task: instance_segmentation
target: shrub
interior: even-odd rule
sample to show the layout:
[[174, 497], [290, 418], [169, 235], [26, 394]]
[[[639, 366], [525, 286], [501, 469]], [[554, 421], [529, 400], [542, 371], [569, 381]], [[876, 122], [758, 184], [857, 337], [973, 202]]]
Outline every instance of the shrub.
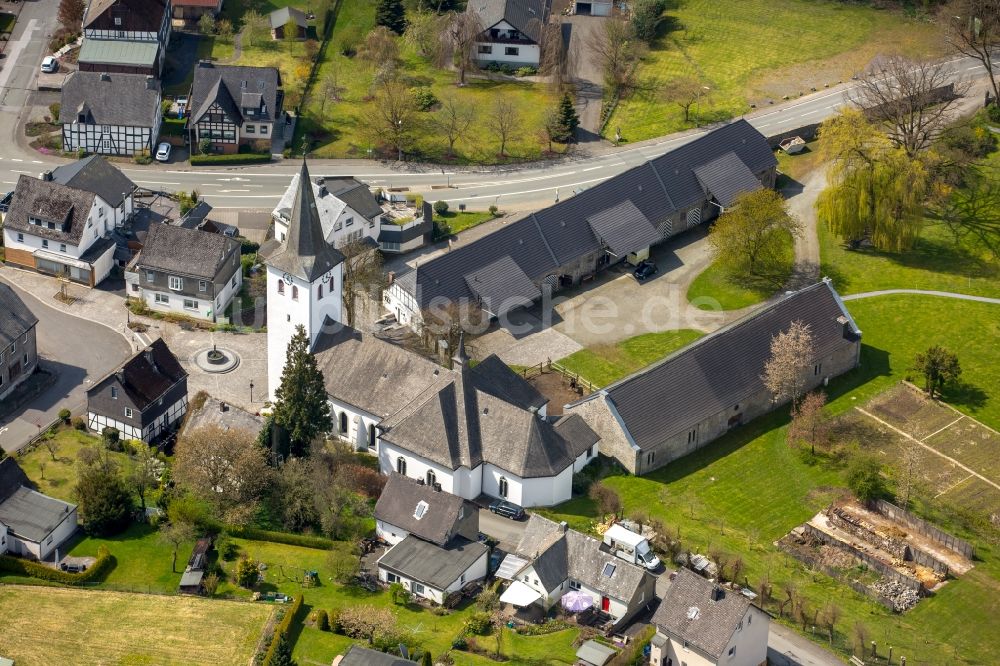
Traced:
[[257, 583], [259, 576], [259, 572], [258, 563], [250, 557], [244, 555], [239, 561], [235, 568], [235, 577], [237, 584], [245, 588], [249, 588]]
[[414, 103], [418, 110], [423, 111], [429, 111], [439, 102], [430, 87], [422, 86], [413, 88], [413, 95]]
[[198, 155], [191, 155], [190, 162], [192, 166], [203, 166], [221, 164], [234, 165], [255, 164], [271, 162], [271, 154], [255, 153], [236, 153], [238, 154]]
[[988, 107], [987, 111], [987, 115], [990, 121], [996, 123], [1000, 123], [1000, 102], [997, 102]]
[[340, 622], [345, 634], [352, 638], [367, 638], [374, 643], [376, 634], [380, 632], [391, 632], [395, 625], [395, 617], [389, 609], [366, 604], [362, 604], [343, 608], [340, 613]]
[[330, 631], [330, 624], [328, 616], [327, 611], [322, 609], [316, 610], [316, 628], [322, 631]]
[[435, 212], [439, 215], [443, 215], [447, 213], [449, 209], [448, 201], [442, 200], [438, 200], [433, 204], [433, 208]]
[[595, 482], [589, 488], [588, 495], [595, 503], [599, 512], [603, 516], [610, 514], [616, 514], [622, 509], [622, 503], [620, 497], [616, 491], [608, 486], [601, 482]]
[[82, 417], [76, 417], [72, 419], [72, 426], [75, 430], [82, 431], [86, 431], [87, 427], [86, 420]]
[[452, 642], [452, 649], [461, 650], [466, 650], [468, 646], [468, 642], [464, 636], [457, 636]]
[[60, 115], [61, 109], [61, 103], [55, 102], [51, 104], [50, 103], [49, 108], [51, 117], [53, 123], [58, 123]]
[[333, 547], [334, 541], [321, 537], [263, 530], [246, 526], [228, 525], [223, 528], [227, 534], [233, 537], [251, 540], [265, 541], [311, 548], [328, 550]]
[[495, 205], [490, 205], [488, 209], [489, 213], [493, 216], [495, 217], [498, 215], [499, 211], [498, 207]]
[[517, 77], [535, 76], [538, 72], [537, 68], [533, 66], [522, 66], [517, 69], [515, 73]]
[[476, 612], [470, 616], [465, 625], [467, 632], [478, 635], [486, 635], [492, 632], [491, 616], [487, 613], [483, 612]]
[[301, 608], [303, 600], [302, 595], [297, 595], [276, 627], [269, 646], [262, 662], [263, 666], [270, 666], [277, 663], [275, 660], [279, 650], [279, 646], [282, 640], [287, 640], [289, 631], [295, 616]]
[[80, 585], [102, 579], [114, 566], [115, 560], [105, 545], [98, 548], [96, 560], [89, 568], [80, 573], [68, 573], [33, 561], [5, 555], [0, 556], [0, 572], [24, 576], [70, 585]]
[[61, 408], [58, 413], [58, 418], [66, 424], [69, 424], [71, 416], [71, 411], [66, 408]]
[[366, 496], [370, 499], [376, 499], [380, 496], [386, 480], [385, 476], [370, 468], [353, 464], [341, 465], [336, 475], [338, 480], [350, 490]]
[[885, 495], [886, 489], [881, 475], [882, 465], [876, 457], [868, 454], [859, 453], [855, 455], [849, 464], [846, 474], [847, 485], [860, 501], [867, 502]]
[[245, 238], [240, 237], [241, 249], [240, 248], [241, 255], [254, 254], [259, 250], [260, 244], [249, 240]]
[[343, 627], [340, 616], [341, 614], [340, 609], [334, 608], [328, 612], [328, 630], [335, 633], [343, 633]]
[[133, 159], [136, 164], [141, 165], [147, 165], [152, 162], [152, 158], [148, 149], [144, 149], [134, 154]]

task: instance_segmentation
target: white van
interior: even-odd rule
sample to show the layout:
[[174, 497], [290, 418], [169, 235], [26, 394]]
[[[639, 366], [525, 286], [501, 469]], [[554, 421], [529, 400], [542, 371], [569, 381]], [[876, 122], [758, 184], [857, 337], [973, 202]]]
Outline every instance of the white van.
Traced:
[[604, 534], [604, 542], [610, 549], [612, 553], [624, 560], [640, 565], [651, 571], [657, 569], [660, 565], [660, 561], [652, 551], [646, 538], [617, 524], [613, 524]]

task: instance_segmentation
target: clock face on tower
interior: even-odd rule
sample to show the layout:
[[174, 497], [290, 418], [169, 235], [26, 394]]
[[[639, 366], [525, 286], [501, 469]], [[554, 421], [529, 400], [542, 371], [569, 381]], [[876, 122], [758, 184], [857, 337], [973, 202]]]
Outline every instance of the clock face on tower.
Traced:
[[325, 283], [329, 283], [333, 280], [334, 276], [334, 271], [332, 270], [330, 271], [329, 271], [323, 276], [322, 281]]
[[293, 278], [291, 274], [287, 272], [285, 272], [282, 277], [283, 281], [287, 283], [291, 283], [293, 282]]

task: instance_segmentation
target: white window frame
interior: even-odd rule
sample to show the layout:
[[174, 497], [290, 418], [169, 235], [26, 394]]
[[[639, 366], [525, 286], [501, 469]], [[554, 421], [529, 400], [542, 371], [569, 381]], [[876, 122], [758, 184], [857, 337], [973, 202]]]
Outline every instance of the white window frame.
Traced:
[[157, 304], [169, 304], [170, 300], [168, 295], [163, 293], [157, 292], [154, 297], [154, 302]]
[[207, 290], [207, 281], [205, 280], [199, 280], [199, 291], [202, 292], [206, 292]]
[[178, 276], [174, 276], [170, 275], [172, 276], [168, 276], [168, 287], [172, 290], [178, 291], [183, 290], [183, 278]]
[[130, 407], [126, 407], [124, 411], [125, 411], [125, 417], [128, 418], [133, 418], [133, 411]]
[[198, 311], [198, 302], [196, 299], [192, 299], [185, 298], [183, 301], [183, 309], [191, 311]]

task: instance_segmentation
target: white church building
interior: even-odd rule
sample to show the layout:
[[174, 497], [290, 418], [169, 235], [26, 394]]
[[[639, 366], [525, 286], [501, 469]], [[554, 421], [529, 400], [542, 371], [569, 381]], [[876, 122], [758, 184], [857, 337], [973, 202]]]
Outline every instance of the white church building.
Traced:
[[291, 208], [286, 238], [271, 240], [260, 249], [267, 269], [268, 390], [273, 397], [279, 385], [288, 346], [297, 325], [303, 325], [323, 375], [333, 414], [333, 434], [378, 457], [383, 474], [394, 471], [470, 500], [484, 494], [506, 499], [526, 507], [552, 505], [572, 498], [572, 475], [597, 456], [599, 438], [578, 415], [554, 420], [546, 417], [546, 398], [494, 355], [473, 366], [460, 343], [450, 369], [386, 341], [341, 324], [343, 255], [326, 241], [307, 167], [303, 162]]

